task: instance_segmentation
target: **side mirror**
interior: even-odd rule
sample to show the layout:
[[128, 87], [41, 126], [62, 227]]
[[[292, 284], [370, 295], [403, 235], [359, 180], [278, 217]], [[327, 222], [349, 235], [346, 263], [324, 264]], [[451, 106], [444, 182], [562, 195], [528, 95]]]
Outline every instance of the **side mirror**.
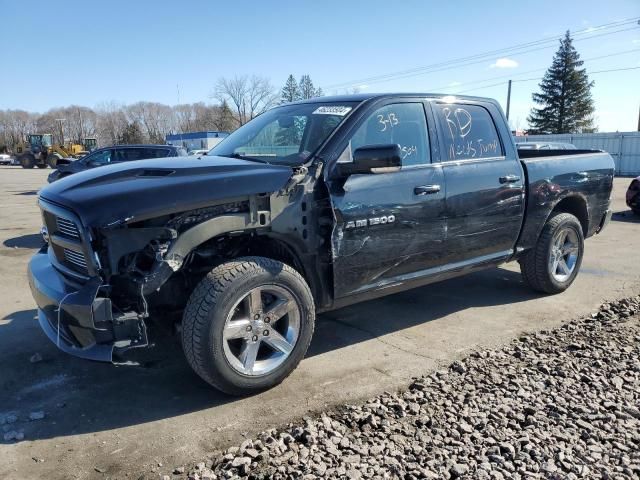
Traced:
[[397, 144], [389, 144], [387, 145], [373, 145], [361, 147], [357, 149], [353, 152], [353, 162], [340, 163], [336, 164], [336, 170], [339, 176], [344, 177], [354, 174], [389, 173], [399, 171], [401, 167], [401, 147]]

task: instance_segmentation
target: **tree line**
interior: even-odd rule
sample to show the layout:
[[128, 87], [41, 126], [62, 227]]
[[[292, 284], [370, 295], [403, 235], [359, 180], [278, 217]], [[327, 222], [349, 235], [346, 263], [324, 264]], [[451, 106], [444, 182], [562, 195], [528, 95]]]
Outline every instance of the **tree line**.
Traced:
[[103, 104], [93, 109], [88, 107], [75, 105], [52, 109], [42, 114], [18, 110], [0, 110], [0, 146], [11, 148], [24, 140], [26, 135], [34, 133], [52, 133], [54, 143], [59, 144], [66, 142], [82, 143], [84, 138], [96, 138], [99, 145], [105, 145], [123, 143], [165, 143], [165, 135], [174, 132], [181, 132], [211, 130], [230, 131], [237, 127], [231, 111], [226, 104], [210, 105], [201, 102], [171, 106], [156, 102], [141, 102], [129, 105], [121, 105], [113, 102]]
[[128, 105], [112, 102], [104, 103], [94, 108], [76, 105], [51, 109], [44, 113], [36, 113], [23, 110], [0, 110], [0, 150], [11, 150], [29, 134], [38, 133], [52, 133], [54, 143], [59, 144], [71, 142], [82, 144], [85, 138], [96, 138], [99, 145], [143, 143], [164, 143], [167, 134], [210, 130], [219, 131], [232, 131], [276, 105], [291, 101], [323, 95], [322, 90], [315, 87], [309, 75], [302, 75], [299, 84], [291, 74], [285, 85], [279, 92], [267, 77], [239, 75], [230, 78], [222, 77], [217, 80], [211, 98], [215, 103], [198, 102], [171, 106], [162, 103], [143, 101]]

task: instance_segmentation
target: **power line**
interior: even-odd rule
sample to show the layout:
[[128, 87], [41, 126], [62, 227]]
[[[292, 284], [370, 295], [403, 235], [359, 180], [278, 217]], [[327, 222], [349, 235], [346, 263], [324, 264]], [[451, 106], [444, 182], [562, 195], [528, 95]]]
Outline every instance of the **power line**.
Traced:
[[[635, 67], [628, 67], [611, 69], [589, 72], [588, 71], [588, 75], [612, 72], [624, 71], [640, 69], [640, 65]], [[508, 82], [503, 81], [489, 85], [477, 87], [475, 88], [459, 91], [452, 95], [455, 95], [469, 92], [493, 87], [502, 85], [506, 85]], [[513, 83], [518, 82], [524, 82], [529, 81], [540, 80], [544, 77], [536, 77], [532, 78], [516, 80], [513, 80]]]
[[[588, 75], [590, 75], [602, 73], [614, 72], [632, 70], [640, 69], [640, 65], [635, 67], [631, 67], [621, 68], [611, 69], [596, 71], [588, 72]], [[524, 82], [536, 80], [540, 80], [544, 77], [534, 77], [536, 78], [532, 78], [524, 79], [514, 80], [514, 84], [516, 82]]]
[[[546, 70], [546, 66], [542, 68], [539, 68], [517, 73], [512, 73], [474, 81], [465, 82], [455, 85], [455, 87], [459, 87], [481, 83], [484, 83], [503, 78], [507, 78], [511, 79], [517, 76], [526, 75], [532, 73]], [[584, 63], [612, 57], [631, 53], [640, 52], [640, 49], [633, 49], [624, 51], [609, 53], [609, 54], [583, 59]], [[451, 85], [434, 88], [428, 88], [427, 91], [435, 91], [435, 92], [453, 87]], [[514, 82], [521, 81], [516, 79]]]
[[[383, 79], [366, 82], [368, 83], [380, 83], [396, 79], [402, 79], [437, 72], [484, 63], [489, 59], [494, 57], [489, 57], [487, 58], [483, 58], [478, 60], [457, 65], [444, 66], [442, 67], [400, 76], [395, 76]], [[573, 41], [587, 40], [631, 30], [635, 30], [636, 26], [631, 28], [618, 30], [611, 32], [601, 33], [601, 34], [575, 40]], [[555, 45], [549, 45], [517, 52], [518, 55], [521, 55], [551, 48], [555, 48]]]
[[[551, 48], [558, 41], [558, 36], [541, 39], [469, 56], [405, 70], [338, 83], [322, 87], [328, 89], [349, 86], [360, 83], [377, 83], [387, 81], [396, 78], [403, 78], [454, 68], [480, 63], [495, 55], [502, 54], [522, 54], [547, 48]], [[573, 36], [576, 41], [600, 37], [634, 29], [637, 27], [614, 30], [616, 31], [596, 34], [593, 33], [637, 23], [639, 17], [635, 17], [605, 24], [581, 30], [574, 33]], [[538, 48], [523, 51], [519, 51], [533, 46], [537, 46], [550, 43], [553, 44]], [[587, 37], [575, 39], [576, 36], [581, 36], [588, 35]], [[479, 60], [474, 62], [468, 63], [472, 60]]]
[[[555, 44], [559, 36], [555, 36], [535, 41], [529, 42], [469, 56], [402, 71], [363, 78], [331, 85], [322, 88], [332, 88], [365, 82], [373, 83], [395, 77], [400, 77], [411, 76], [418, 74], [426, 73], [425, 71], [440, 67], [476, 59], [490, 57], [500, 54], [527, 53], [515, 51], [534, 46], [549, 43]], [[599, 31], [637, 23], [637, 18], [632, 19], [627, 19], [582, 30], [574, 33], [574, 37], [581, 35], [591, 34]], [[635, 26], [628, 29], [617, 30], [605, 34], [612, 34], [637, 28]], [[603, 36], [603, 34], [591, 36], [576, 40], [581, 40]], [[533, 52], [539, 49], [534, 49]]]

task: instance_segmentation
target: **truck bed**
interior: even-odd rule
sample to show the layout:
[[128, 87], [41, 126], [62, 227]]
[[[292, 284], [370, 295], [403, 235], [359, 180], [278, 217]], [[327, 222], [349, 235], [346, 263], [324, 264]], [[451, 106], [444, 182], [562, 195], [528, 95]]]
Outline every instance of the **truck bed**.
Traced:
[[518, 152], [526, 177], [527, 198], [526, 211], [523, 228], [517, 246], [518, 250], [525, 250], [533, 246], [553, 207], [562, 199], [572, 197], [572, 207], [576, 209], [576, 217], [583, 218], [584, 236], [588, 237], [596, 233], [609, 205], [609, 198], [612, 187], [615, 165], [609, 153], [597, 150], [526, 150]]

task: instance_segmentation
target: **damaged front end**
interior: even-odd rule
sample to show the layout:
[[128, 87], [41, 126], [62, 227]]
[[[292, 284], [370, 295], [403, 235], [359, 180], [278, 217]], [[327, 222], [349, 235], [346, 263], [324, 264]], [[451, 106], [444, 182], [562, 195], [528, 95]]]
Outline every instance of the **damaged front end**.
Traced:
[[87, 359], [111, 362], [129, 349], [148, 345], [146, 320], [152, 310], [167, 312], [181, 309], [194, 285], [209, 269], [222, 250], [233, 255], [229, 244], [234, 233], [267, 226], [270, 222], [269, 197], [253, 195], [247, 198], [137, 222], [132, 218], [100, 228], [88, 228], [70, 211], [43, 199], [39, 200], [49, 244], [33, 257], [29, 265], [29, 280], [33, 296], [37, 304], [40, 325], [50, 339], [63, 351]]
[[132, 308], [121, 309], [114, 306], [109, 296], [110, 286], [102, 274], [102, 268], [99, 256], [94, 250], [94, 240], [90, 231], [83, 227], [79, 219], [70, 211], [41, 199], [40, 204], [48, 243], [31, 259], [28, 269], [29, 284], [38, 308], [38, 320], [44, 332], [61, 350], [79, 357], [100, 361], [112, 361], [114, 355], [135, 347], [142, 347], [148, 344], [145, 315]]

